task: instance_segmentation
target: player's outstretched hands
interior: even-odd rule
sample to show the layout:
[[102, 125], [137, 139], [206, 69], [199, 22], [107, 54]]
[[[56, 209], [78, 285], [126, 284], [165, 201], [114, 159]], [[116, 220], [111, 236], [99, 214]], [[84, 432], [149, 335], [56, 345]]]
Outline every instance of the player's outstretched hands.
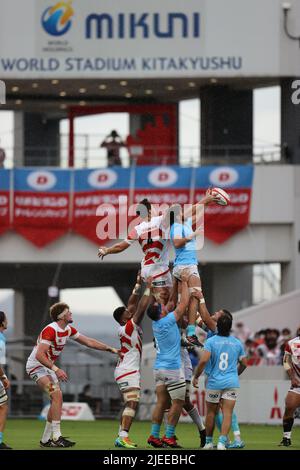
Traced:
[[192, 379], [192, 384], [194, 388], [198, 388], [198, 382], [199, 378], [196, 378], [194, 375]]
[[208, 188], [204, 197], [200, 202], [205, 205], [207, 205], [218, 201], [219, 200], [218, 196], [213, 196], [212, 192], [212, 188]]
[[98, 257], [102, 259], [102, 261], [104, 257], [108, 254], [107, 251], [108, 253], [108, 248], [104, 246], [103, 247], [99, 247], [98, 252]]
[[65, 371], [59, 368], [55, 373], [59, 381], [67, 382], [68, 381], [68, 377]]

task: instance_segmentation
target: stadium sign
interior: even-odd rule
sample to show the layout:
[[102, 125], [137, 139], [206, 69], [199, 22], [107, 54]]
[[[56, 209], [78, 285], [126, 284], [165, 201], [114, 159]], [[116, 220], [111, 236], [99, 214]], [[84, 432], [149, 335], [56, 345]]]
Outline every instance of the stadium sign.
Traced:
[[[82, 78], [98, 78], [101, 71], [101, 78], [118, 78], [121, 73], [124, 78], [202, 77], [285, 76], [295, 76], [300, 70], [297, 47], [285, 37], [282, 28], [282, 10], [280, 0], [265, 0], [263, 10], [260, 0], [254, 0], [241, 4], [235, 0], [190, 0], [184, 3], [177, 0], [154, 0], [146, 5], [136, 0], [129, 0], [120, 3], [107, 0], [64, 1], [48, 0], [27, 0], [23, 2], [16, 0], [2, 0], [0, 26], [3, 39], [0, 45], [0, 75], [5, 78], [15, 78], [22, 72], [22, 78]], [[295, 10], [295, 29], [299, 20]], [[255, 24], [255, 35], [253, 35], [253, 24]], [[22, 32], [22, 41], [18, 40]]]

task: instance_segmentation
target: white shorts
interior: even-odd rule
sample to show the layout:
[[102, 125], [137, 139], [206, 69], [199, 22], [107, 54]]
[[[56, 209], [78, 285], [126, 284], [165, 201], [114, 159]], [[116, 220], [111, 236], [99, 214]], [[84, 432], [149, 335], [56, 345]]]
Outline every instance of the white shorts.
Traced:
[[292, 392], [300, 395], [300, 387], [291, 387], [288, 391], [288, 392]]
[[185, 400], [186, 388], [186, 383], [183, 371], [182, 369], [169, 370], [165, 369], [154, 369], [154, 377], [156, 386], [165, 385], [172, 400], [178, 399], [179, 400]]
[[126, 391], [131, 388], [135, 388], [139, 389], [141, 388], [140, 381], [140, 372], [139, 370], [131, 371], [123, 369], [117, 368], [116, 368], [114, 373], [114, 377], [117, 384], [121, 392], [122, 393]]
[[26, 366], [26, 371], [30, 378], [36, 382], [40, 379], [46, 376], [50, 376], [53, 383], [59, 383], [58, 379], [56, 375], [52, 370], [45, 367], [40, 363], [37, 361], [29, 361], [28, 359]]
[[188, 275], [189, 277], [192, 276], [192, 275], [197, 277], [200, 278], [200, 276], [198, 270], [198, 266], [196, 265], [175, 265], [173, 269], [173, 275], [176, 279], [181, 280], [181, 275], [184, 270], [187, 269]]
[[212, 403], [219, 403], [221, 399], [232, 400], [236, 401], [237, 399], [237, 389], [235, 388], [228, 388], [230, 389], [218, 390], [206, 390], [206, 401]]
[[2, 406], [7, 403], [8, 399], [8, 397], [5, 389], [0, 379], [0, 406]]
[[149, 277], [153, 277], [152, 287], [172, 287], [172, 276], [168, 265], [151, 264], [151, 265], [142, 266], [141, 271], [141, 276], [144, 281]]
[[188, 352], [186, 348], [181, 348], [181, 359], [183, 367], [185, 379], [187, 382], [191, 382], [193, 373], [193, 370], [191, 360]]

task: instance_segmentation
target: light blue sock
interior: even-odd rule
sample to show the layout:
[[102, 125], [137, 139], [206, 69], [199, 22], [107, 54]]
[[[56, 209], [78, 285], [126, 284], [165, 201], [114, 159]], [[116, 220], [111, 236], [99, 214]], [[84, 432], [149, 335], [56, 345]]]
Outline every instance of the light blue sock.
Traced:
[[195, 325], [189, 324], [187, 327], [186, 332], [186, 336], [191, 336], [195, 335], [196, 332]]
[[212, 443], [213, 441], [213, 437], [211, 436], [206, 436], [206, 444]]
[[219, 442], [225, 445], [227, 442], [227, 436], [221, 435], [220, 434], [218, 441]]
[[151, 429], [151, 435], [156, 438], [159, 438], [160, 430], [161, 425], [159, 424], [157, 424], [153, 423]]
[[166, 427], [166, 432], [165, 434], [167, 438], [171, 438], [174, 437], [175, 433], [175, 426], [169, 425], [169, 423]]
[[215, 418], [215, 422], [217, 427], [219, 431], [220, 433], [221, 431], [221, 429], [223, 421], [223, 414], [219, 411]]
[[0, 432], [0, 445], [3, 441], [3, 434], [4, 433]]
[[240, 430], [237, 417], [236, 413], [233, 411], [232, 415], [231, 426], [233, 432], [236, 433], [234, 432], [240, 433]]

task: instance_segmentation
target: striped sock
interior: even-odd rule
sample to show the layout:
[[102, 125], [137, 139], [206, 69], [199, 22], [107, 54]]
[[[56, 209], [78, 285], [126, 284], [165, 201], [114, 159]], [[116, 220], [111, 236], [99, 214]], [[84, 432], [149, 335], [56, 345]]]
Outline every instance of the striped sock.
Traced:
[[161, 425], [159, 424], [153, 423], [151, 429], [151, 435], [156, 438], [159, 438], [160, 430]]
[[211, 436], [206, 436], [206, 444], [212, 443], [213, 441], [213, 437]]
[[166, 427], [166, 432], [165, 434], [167, 438], [171, 438], [174, 437], [175, 433], [175, 426], [169, 425], [169, 423]]

